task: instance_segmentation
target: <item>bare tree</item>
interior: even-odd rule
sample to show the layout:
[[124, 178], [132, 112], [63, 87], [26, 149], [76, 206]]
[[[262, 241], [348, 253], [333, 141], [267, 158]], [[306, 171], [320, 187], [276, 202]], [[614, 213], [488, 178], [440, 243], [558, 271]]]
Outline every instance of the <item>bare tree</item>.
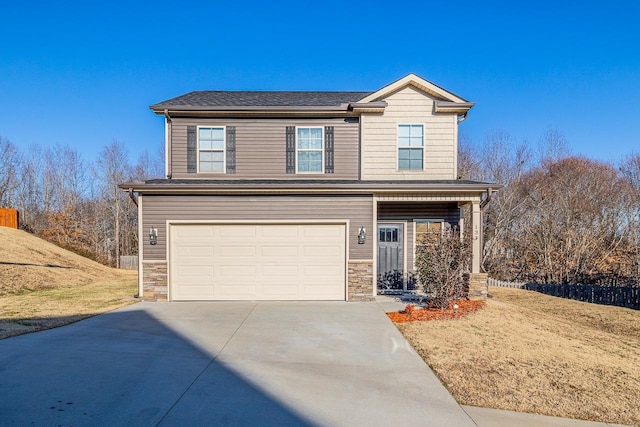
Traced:
[[[119, 259], [121, 252], [122, 224], [123, 217], [127, 217], [127, 211], [131, 202], [126, 195], [119, 189], [118, 185], [130, 179], [133, 174], [127, 159], [126, 148], [119, 142], [115, 140], [110, 144], [104, 147], [95, 166], [95, 172], [99, 185], [101, 197], [100, 206], [110, 219], [104, 218], [103, 226], [104, 240], [108, 253], [108, 257], [114, 265], [119, 266]], [[125, 222], [124, 226], [126, 232], [135, 232]]]
[[17, 149], [13, 143], [9, 140], [0, 136], [0, 207], [3, 206], [12, 204], [13, 202], [12, 192], [19, 184], [17, 173], [20, 167], [20, 157]]

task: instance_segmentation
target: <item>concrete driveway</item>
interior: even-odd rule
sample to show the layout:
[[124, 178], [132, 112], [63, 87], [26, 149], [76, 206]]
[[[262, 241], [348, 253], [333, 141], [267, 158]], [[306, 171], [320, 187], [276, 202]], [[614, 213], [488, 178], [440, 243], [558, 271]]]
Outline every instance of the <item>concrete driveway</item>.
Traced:
[[0, 341], [0, 419], [3, 425], [284, 425], [380, 425], [470, 426], [476, 425], [455, 401], [386, 317], [377, 303], [309, 302], [214, 303], [141, 303], [64, 327]]

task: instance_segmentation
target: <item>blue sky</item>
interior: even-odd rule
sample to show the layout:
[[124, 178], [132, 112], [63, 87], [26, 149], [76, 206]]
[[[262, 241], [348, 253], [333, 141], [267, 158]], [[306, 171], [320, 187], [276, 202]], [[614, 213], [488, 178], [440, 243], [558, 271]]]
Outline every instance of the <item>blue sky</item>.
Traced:
[[202, 2], [165, 0], [149, 2], [86, 2], [63, 7], [54, 2], [5, 2], [0, 9], [0, 134], [24, 149], [32, 143], [47, 146], [66, 143], [94, 161], [101, 147], [116, 139], [125, 144], [134, 162], [144, 149], [154, 153], [164, 140], [163, 119], [154, 115], [147, 106], [195, 90], [375, 90], [411, 72], [476, 103], [460, 132], [478, 144], [489, 131], [504, 130], [520, 141], [535, 143], [550, 126], [564, 133], [572, 153], [613, 161], [640, 149], [640, 23], [640, 1], [443, 2], [339, 1]]

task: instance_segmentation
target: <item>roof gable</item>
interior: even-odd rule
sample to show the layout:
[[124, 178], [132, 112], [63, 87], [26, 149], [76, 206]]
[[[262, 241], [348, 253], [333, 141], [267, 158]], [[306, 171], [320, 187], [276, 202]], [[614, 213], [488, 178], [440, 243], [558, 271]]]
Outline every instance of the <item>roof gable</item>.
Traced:
[[385, 97], [407, 86], [413, 86], [431, 95], [444, 101], [459, 103], [467, 103], [466, 100], [430, 82], [412, 73], [411, 73], [406, 76], [366, 96], [358, 102], [365, 103], [383, 99]]

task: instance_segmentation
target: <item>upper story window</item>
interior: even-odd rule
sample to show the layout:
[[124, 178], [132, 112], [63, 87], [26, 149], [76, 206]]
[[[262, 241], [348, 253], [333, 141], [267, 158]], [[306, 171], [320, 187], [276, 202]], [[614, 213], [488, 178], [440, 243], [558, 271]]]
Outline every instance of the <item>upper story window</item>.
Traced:
[[198, 172], [214, 172], [221, 173], [225, 171], [225, 127], [198, 127]]
[[322, 173], [324, 169], [323, 158], [324, 160], [323, 133], [323, 127], [298, 127], [296, 132], [297, 172], [302, 173], [313, 172]]
[[423, 125], [419, 124], [403, 124], [398, 126], [398, 170], [423, 170], [424, 144]]

